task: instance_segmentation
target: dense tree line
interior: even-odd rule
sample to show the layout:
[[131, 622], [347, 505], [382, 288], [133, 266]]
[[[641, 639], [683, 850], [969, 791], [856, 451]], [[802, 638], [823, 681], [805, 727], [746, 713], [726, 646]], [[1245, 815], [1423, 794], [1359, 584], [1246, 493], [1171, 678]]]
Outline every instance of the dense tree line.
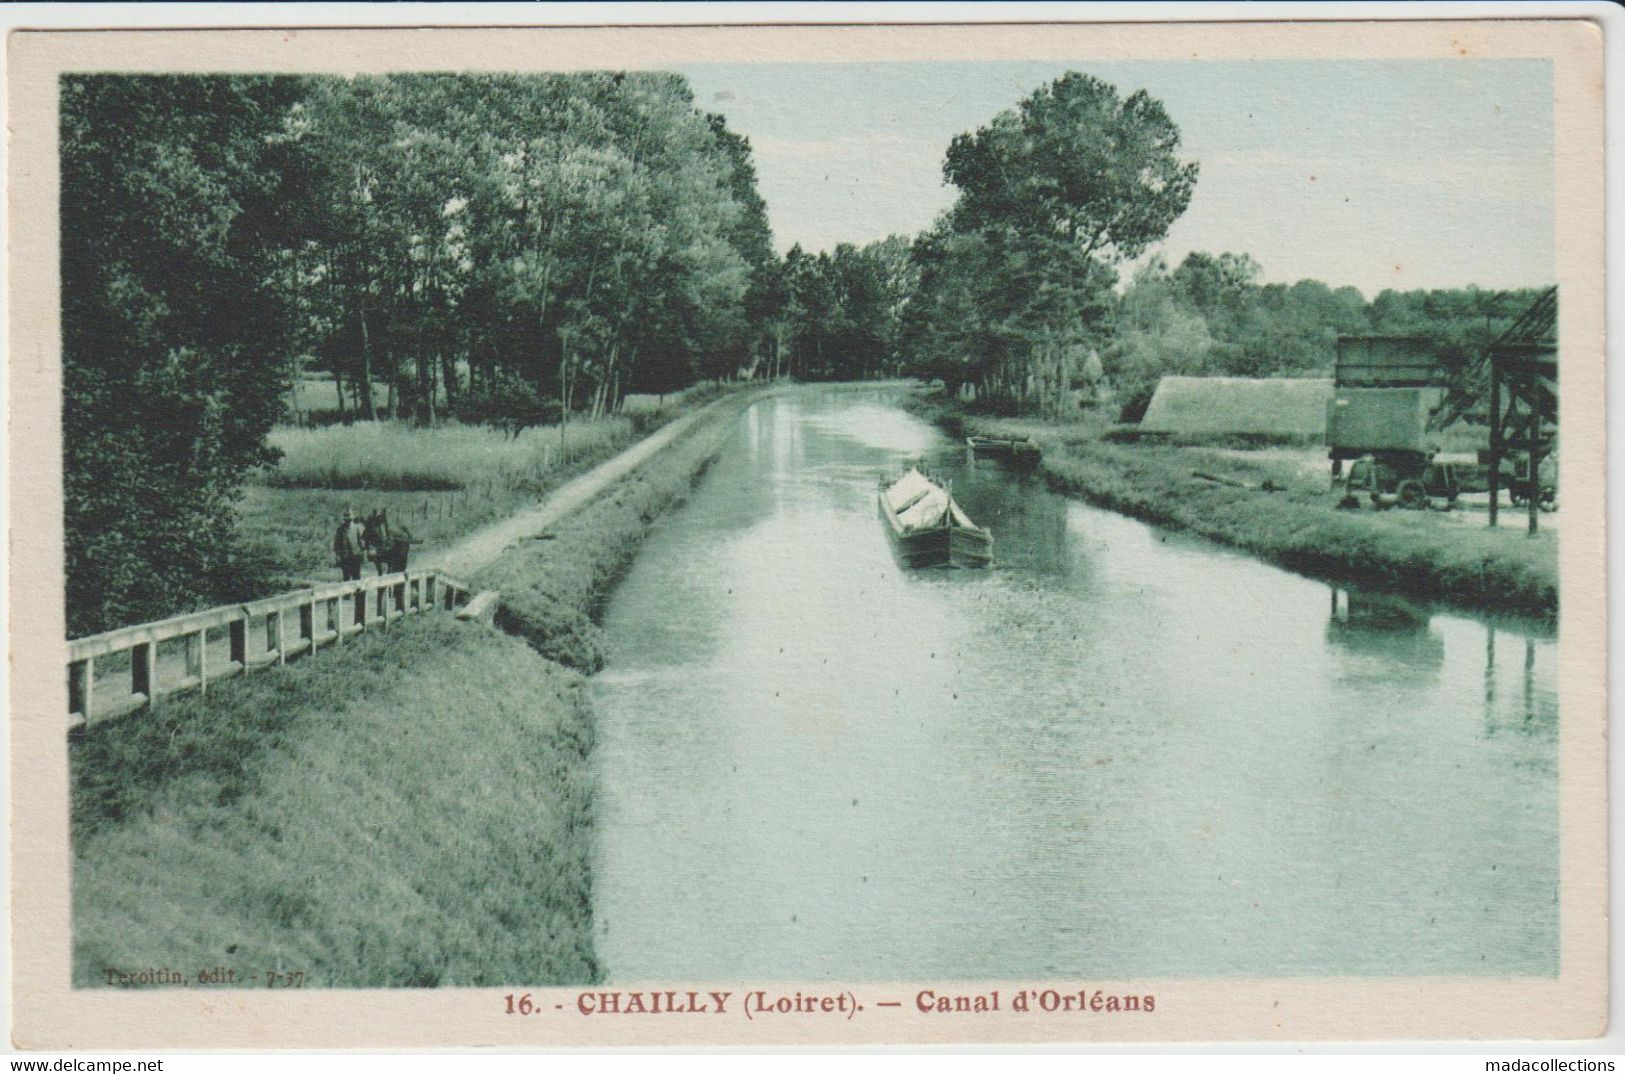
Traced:
[[1154, 258], [1135, 273], [1117, 304], [1111, 334], [1103, 350], [1106, 372], [1127, 420], [1137, 420], [1162, 375], [1331, 376], [1339, 335], [1402, 335], [1429, 339], [1436, 354], [1446, 363], [1476, 354], [1536, 300], [1540, 289], [1486, 290], [1475, 287], [1407, 291], [1385, 290], [1368, 302], [1358, 289], [1305, 278], [1292, 284], [1259, 284], [1260, 267], [1246, 254], [1192, 252], [1171, 272], [1163, 260]]
[[61, 82], [64, 405], [70, 629], [77, 634], [163, 613], [218, 592], [232, 571], [233, 500], [248, 470], [269, 461], [264, 438], [302, 361], [331, 370], [352, 417], [408, 417], [432, 423], [446, 405], [467, 416], [522, 424], [553, 415], [610, 410], [627, 391], [663, 391], [754, 366], [772, 346], [772, 311], [781, 280], [747, 142], [695, 106], [685, 80], [671, 74], [318, 78], [72, 76]]
[[899, 235], [863, 246], [841, 243], [831, 252], [807, 253], [797, 244], [769, 270], [773, 284], [762, 306], [763, 322], [769, 343], [758, 371], [768, 376], [790, 376], [806, 380], [858, 380], [898, 374], [902, 367], [900, 332], [902, 311], [916, 290], [917, 278], [910, 241]]
[[372, 383], [385, 380], [388, 414], [433, 421], [438, 397], [458, 409], [528, 393], [562, 411], [611, 409], [628, 390], [666, 390], [748, 365], [757, 343], [747, 307], [773, 255], [747, 142], [698, 109], [679, 76], [641, 73], [501, 77], [413, 76], [317, 82], [289, 119], [290, 134], [317, 172], [319, 212], [331, 213], [320, 239], [306, 251], [320, 326], [318, 352], [364, 417], [376, 417]]

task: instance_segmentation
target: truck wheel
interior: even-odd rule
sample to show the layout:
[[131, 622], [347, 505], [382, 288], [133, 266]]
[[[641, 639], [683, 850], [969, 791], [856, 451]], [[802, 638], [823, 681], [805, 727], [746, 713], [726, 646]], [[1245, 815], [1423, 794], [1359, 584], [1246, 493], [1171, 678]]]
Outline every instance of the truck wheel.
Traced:
[[1428, 500], [1425, 489], [1419, 481], [1409, 480], [1401, 483], [1397, 491], [1399, 505], [1405, 509], [1418, 510], [1426, 509], [1428, 505]]

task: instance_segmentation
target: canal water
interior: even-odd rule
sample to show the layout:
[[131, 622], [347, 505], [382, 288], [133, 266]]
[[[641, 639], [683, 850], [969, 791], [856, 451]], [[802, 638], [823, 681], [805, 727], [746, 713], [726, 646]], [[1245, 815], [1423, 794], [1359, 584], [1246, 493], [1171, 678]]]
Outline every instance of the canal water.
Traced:
[[[967, 459], [962, 448], [882, 395], [836, 390], [766, 400], [749, 411], [687, 505], [660, 525], [606, 610], [609, 665], [596, 679], [598, 794], [594, 888], [598, 952], [611, 981], [977, 979], [1232, 975], [1555, 975], [1558, 965], [1555, 640], [1537, 627], [1421, 608], [1345, 590], [1049, 493], [1040, 479]], [[994, 570], [902, 572], [895, 564], [875, 498], [880, 476], [923, 457], [996, 539]]]

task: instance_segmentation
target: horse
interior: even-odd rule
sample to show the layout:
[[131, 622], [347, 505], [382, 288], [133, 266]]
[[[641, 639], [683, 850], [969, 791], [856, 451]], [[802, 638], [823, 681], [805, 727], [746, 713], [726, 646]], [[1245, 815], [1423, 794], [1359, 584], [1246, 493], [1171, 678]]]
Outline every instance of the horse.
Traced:
[[380, 509], [368, 515], [363, 524], [363, 544], [379, 575], [404, 571], [407, 567], [409, 550], [412, 539], [410, 532], [403, 528], [390, 527], [385, 509]]

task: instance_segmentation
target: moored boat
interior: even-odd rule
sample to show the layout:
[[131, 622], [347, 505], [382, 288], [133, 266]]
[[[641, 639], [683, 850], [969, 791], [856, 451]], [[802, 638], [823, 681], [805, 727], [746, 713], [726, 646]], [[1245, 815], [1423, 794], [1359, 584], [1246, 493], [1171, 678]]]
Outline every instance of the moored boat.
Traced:
[[917, 469], [911, 469], [899, 479], [883, 486], [879, 494], [879, 504], [902, 562], [909, 567], [945, 566], [960, 567], [984, 567], [991, 563], [993, 538], [989, 531], [973, 523], [949, 492], [926, 477]]
[[965, 438], [966, 444], [974, 456], [1007, 458], [1027, 462], [1036, 461], [1042, 452], [1037, 443], [1028, 438], [987, 436], [983, 435], [972, 435]]

